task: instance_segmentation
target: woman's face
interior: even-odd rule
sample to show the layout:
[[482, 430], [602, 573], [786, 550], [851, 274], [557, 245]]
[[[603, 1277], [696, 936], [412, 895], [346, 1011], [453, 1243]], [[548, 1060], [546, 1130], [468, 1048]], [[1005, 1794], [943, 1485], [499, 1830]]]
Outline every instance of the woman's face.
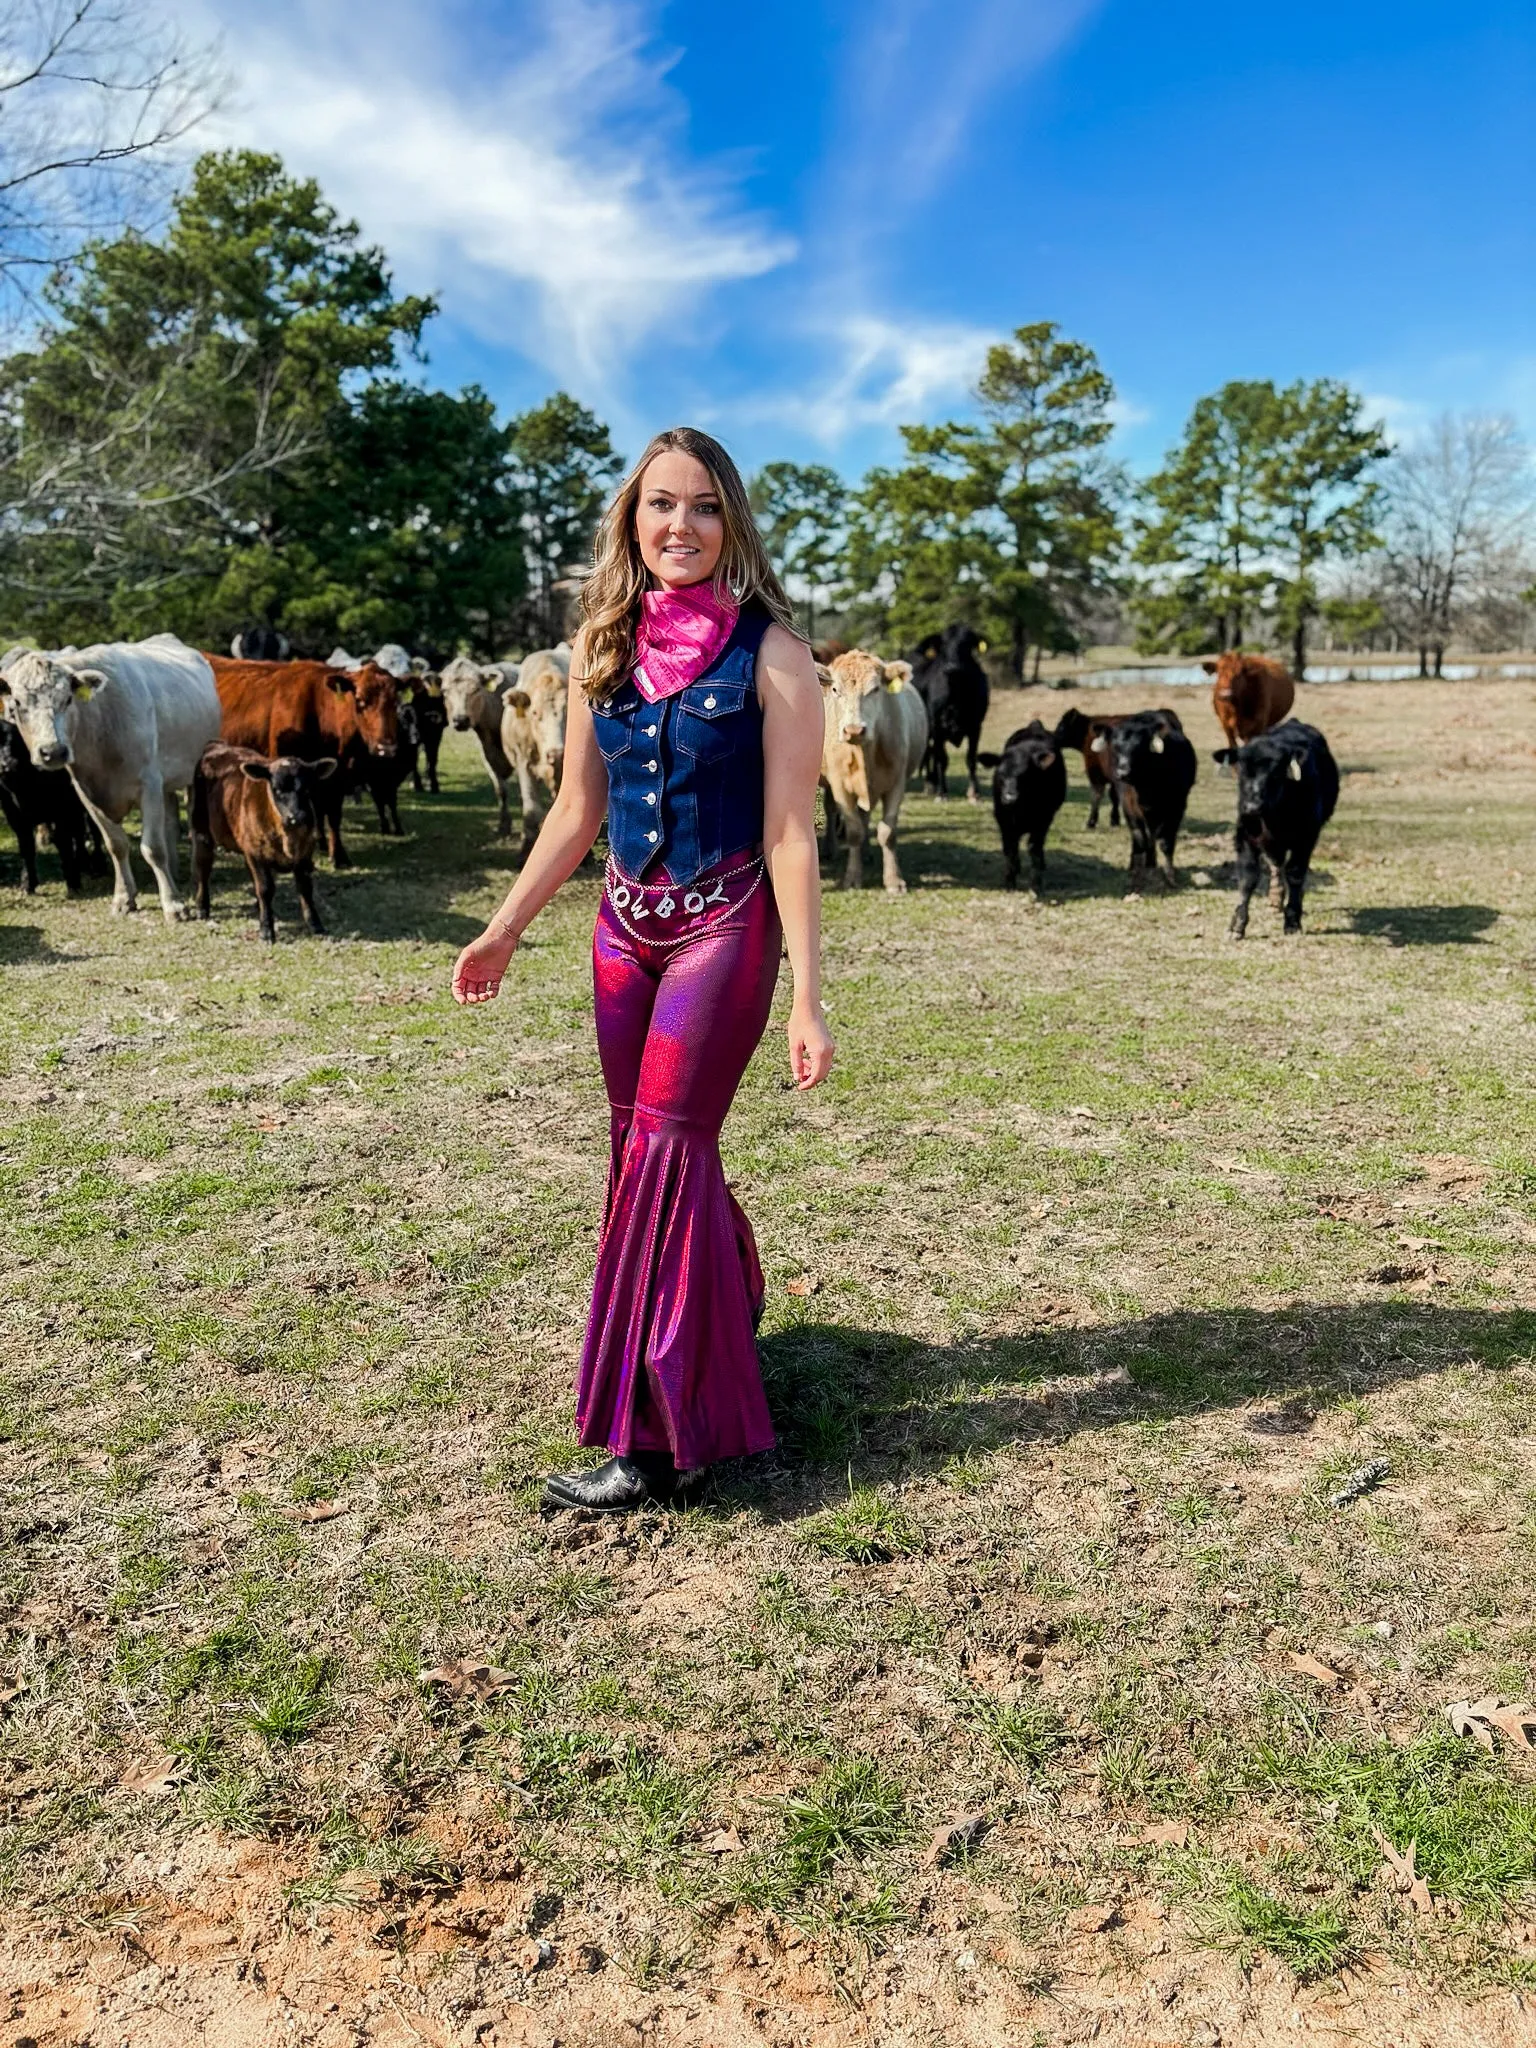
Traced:
[[635, 536], [645, 567], [661, 588], [679, 589], [709, 580], [719, 562], [725, 536], [720, 496], [700, 460], [679, 450], [665, 450], [652, 459], [643, 476], [635, 510]]

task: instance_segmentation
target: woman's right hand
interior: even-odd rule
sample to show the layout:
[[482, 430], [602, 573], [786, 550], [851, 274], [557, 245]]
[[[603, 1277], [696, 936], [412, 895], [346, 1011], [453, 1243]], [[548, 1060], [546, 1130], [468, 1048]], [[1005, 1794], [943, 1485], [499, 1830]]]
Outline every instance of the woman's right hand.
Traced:
[[499, 992], [504, 974], [518, 943], [516, 936], [488, 927], [481, 937], [467, 945], [458, 956], [452, 977], [452, 995], [460, 1005], [478, 1004], [493, 1000]]

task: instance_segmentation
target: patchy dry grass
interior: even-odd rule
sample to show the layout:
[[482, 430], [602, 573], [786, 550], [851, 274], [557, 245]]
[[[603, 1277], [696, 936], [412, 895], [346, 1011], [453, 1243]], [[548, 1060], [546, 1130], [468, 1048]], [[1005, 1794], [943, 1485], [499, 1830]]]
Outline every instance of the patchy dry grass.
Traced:
[[[1526, 1758], [1452, 1736], [1447, 1701], [1536, 1688], [1536, 1158], [1530, 1100], [1536, 773], [1530, 684], [1310, 688], [1345, 774], [1299, 943], [1267, 911], [1227, 943], [1231, 784], [1202, 768], [1177, 893], [1125, 900], [1123, 834], [1086, 834], [1080, 779], [1051, 843], [1046, 902], [1006, 896], [989, 813], [910, 798], [902, 856], [912, 895], [830, 898], [826, 955], [840, 1068], [817, 1098], [786, 1089], [777, 1039], [757, 1059], [726, 1136], [771, 1281], [762, 1352], [783, 1446], [701, 1505], [612, 1527], [538, 1518], [538, 1479], [569, 1450], [569, 1394], [606, 1155], [586, 962], [596, 879], [579, 879], [536, 931], [496, 1009], [457, 1013], [445, 974], [511, 872], [467, 750], [394, 846], [357, 829], [358, 869], [321, 880], [334, 938], [261, 947], [228, 867], [210, 928], [112, 920], [104, 896], [0, 895], [0, 1087], [8, 1281], [0, 1311], [3, 1963], [0, 2041], [592, 2042], [1125, 2041], [1506, 2042], [1527, 2039], [1536, 1966], [1536, 1779]], [[488, 1697], [447, 1698], [417, 1674], [461, 1657], [495, 1666]], [[963, 1854], [924, 1859], [937, 1827], [980, 1813]], [[1328, 1497], [1373, 1456], [1389, 1475], [1346, 1509]], [[993, 734], [1067, 700], [1000, 702]], [[1385, 1842], [1429, 1887], [1417, 1904], [1385, 1864]], [[1204, 752], [1217, 736], [1203, 704], [1179, 700]]]

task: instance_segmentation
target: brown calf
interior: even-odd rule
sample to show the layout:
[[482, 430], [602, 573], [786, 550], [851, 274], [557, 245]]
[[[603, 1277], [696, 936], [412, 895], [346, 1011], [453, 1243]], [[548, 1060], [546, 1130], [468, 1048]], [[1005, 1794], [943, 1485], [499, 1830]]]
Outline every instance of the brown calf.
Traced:
[[336, 762], [327, 758], [310, 761], [285, 756], [271, 761], [249, 748], [216, 743], [205, 751], [195, 775], [190, 809], [197, 913], [205, 921], [210, 915], [210, 880], [216, 848], [241, 854], [246, 860], [256, 897], [262, 939], [275, 942], [273, 899], [277, 871], [292, 871], [305, 920], [313, 932], [324, 932], [312, 894], [313, 857], [319, 825], [319, 790], [337, 776]]
[[351, 864], [341, 840], [342, 805], [349, 790], [367, 785], [370, 761], [392, 758], [398, 747], [398, 686], [395, 678], [371, 662], [350, 673], [314, 661], [246, 662], [210, 656], [222, 711], [222, 741], [248, 748], [269, 758], [333, 759], [339, 771], [328, 780], [319, 798], [333, 867]]
[[1212, 699], [1214, 711], [1230, 746], [1236, 748], [1283, 721], [1290, 714], [1295, 698], [1295, 681], [1281, 664], [1269, 658], [1234, 650], [1200, 664], [1214, 679]]
[[1118, 718], [1102, 716], [1090, 718], [1073, 706], [1062, 716], [1053, 735], [1060, 746], [1075, 748], [1081, 752], [1091, 797], [1086, 829], [1097, 828], [1100, 808], [1105, 794], [1109, 795], [1112, 825], [1121, 823], [1120, 796], [1111, 769], [1110, 744]]

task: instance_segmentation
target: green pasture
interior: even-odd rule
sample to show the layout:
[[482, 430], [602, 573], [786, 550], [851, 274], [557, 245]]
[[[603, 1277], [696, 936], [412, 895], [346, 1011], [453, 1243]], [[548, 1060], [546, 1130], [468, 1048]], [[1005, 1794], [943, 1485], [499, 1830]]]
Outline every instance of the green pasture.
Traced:
[[[1046, 901], [1006, 893], [990, 809], [909, 797], [900, 842], [909, 896], [828, 894], [825, 973], [839, 1064], [815, 1097], [788, 1089], [779, 1009], [725, 1133], [726, 1169], [756, 1226], [770, 1289], [761, 1347], [782, 1449], [696, 1508], [610, 1527], [539, 1518], [540, 1476], [570, 1453], [570, 1399], [607, 1155], [587, 963], [597, 870], [576, 880], [534, 929], [493, 1008], [455, 1010], [447, 975], [513, 874], [470, 743], [448, 736], [443, 796], [404, 800], [403, 843], [348, 811], [355, 869], [317, 881], [330, 938], [304, 937], [285, 881], [277, 947], [258, 943], [244, 873], [221, 862], [209, 926], [111, 917], [106, 881], [69, 903], [50, 854], [31, 900], [0, 846], [0, 1158], [6, 1277], [0, 1304], [1, 1897], [32, 1927], [70, 1940], [98, 1914], [185, 1901], [209, 1839], [269, 1846], [289, 1926], [377, 1927], [406, 1949], [466, 1886], [536, 1885], [548, 1968], [478, 1948], [536, 2006], [579, 1950], [638, 1993], [708, 1992], [727, 1941], [793, 1928], [818, 1983], [873, 2010], [890, 1992], [881, 1959], [968, 1948], [1017, 2000], [1047, 1999], [1086, 1942], [1132, 1981], [1158, 1972], [1153, 1936], [1197, 1969], [1270, 1957], [1304, 1983], [1372, 1967], [1455, 1998], [1536, 1982], [1524, 1926], [1536, 1903], [1536, 1779], [1507, 1733], [1488, 1751], [1450, 1729], [1448, 1703], [1536, 1691], [1536, 1159], [1531, 1102], [1536, 689], [1495, 684], [1309, 689], [1345, 774], [1299, 941], [1260, 903], [1241, 947], [1226, 941], [1233, 786], [1209, 766], [1216, 727], [1192, 692], [1177, 699], [1203, 755], [1176, 892], [1126, 899], [1124, 833], [1087, 833], [1081, 772], [1050, 843]], [[418, 1678], [459, 1658], [496, 1667], [489, 1699]], [[1067, 700], [1036, 690], [995, 706], [988, 741]], [[1384, 1876], [1383, 1841], [1415, 1851], [1428, 1912]], [[1379, 1456], [1388, 1476], [1347, 1508], [1327, 1504], [1346, 1474]], [[122, 1782], [148, 1756], [172, 1781], [153, 1795]], [[936, 1828], [978, 1813], [984, 1821], [925, 1861]]]

